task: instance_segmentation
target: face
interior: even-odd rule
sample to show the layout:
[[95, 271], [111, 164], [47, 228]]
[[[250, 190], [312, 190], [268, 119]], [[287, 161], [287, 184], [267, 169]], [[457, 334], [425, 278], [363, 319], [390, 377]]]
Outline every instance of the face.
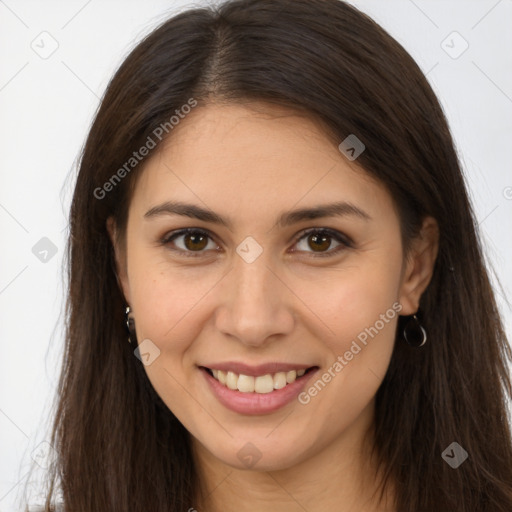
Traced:
[[115, 251], [124, 295], [134, 314], [137, 339], [146, 360], [145, 369], [153, 387], [202, 448], [218, 460], [238, 468], [284, 469], [304, 461], [335, 443], [364, 418], [371, 418], [374, 396], [386, 372], [393, 349], [398, 315], [415, 313], [434, 257], [403, 262], [399, 221], [393, 201], [386, 189], [344, 156], [312, 120], [273, 108], [272, 116], [254, 104], [250, 107], [237, 105], [210, 105], [193, 110], [173, 131], [165, 146], [147, 162], [130, 203], [125, 249]]

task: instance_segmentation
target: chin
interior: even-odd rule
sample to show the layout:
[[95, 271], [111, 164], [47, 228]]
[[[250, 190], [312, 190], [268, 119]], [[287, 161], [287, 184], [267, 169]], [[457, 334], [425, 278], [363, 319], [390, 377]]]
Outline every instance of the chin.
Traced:
[[306, 457], [302, 451], [298, 453], [297, 444], [304, 444], [295, 441], [290, 436], [286, 436], [286, 443], [277, 435], [275, 439], [255, 438], [251, 439], [247, 434], [243, 439], [233, 439], [226, 445], [217, 444], [205, 447], [212, 455], [223, 463], [239, 470], [268, 471], [273, 471], [284, 470], [294, 466], [302, 462]]

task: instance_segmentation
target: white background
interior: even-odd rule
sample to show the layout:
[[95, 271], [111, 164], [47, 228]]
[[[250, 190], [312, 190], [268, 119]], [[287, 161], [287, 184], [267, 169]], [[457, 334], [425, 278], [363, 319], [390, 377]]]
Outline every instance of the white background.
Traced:
[[[0, 303], [0, 512], [21, 510], [21, 493], [31, 461], [31, 453], [47, 436], [50, 423], [49, 411], [57, 381], [62, 345], [63, 270], [62, 263], [69, 203], [73, 186], [76, 159], [97, 106], [110, 77], [135, 43], [166, 17], [185, 7], [203, 5], [199, 2], [92, 0], [54, 1], [0, 0]], [[490, 264], [495, 268], [504, 290], [496, 289], [510, 339], [512, 339], [512, 314], [504, 299], [512, 297], [512, 51], [512, 0], [364, 0], [352, 2], [382, 25], [411, 53], [428, 77], [447, 114], [462, 161]], [[32, 247], [45, 236], [56, 246], [57, 254], [44, 263], [33, 254]], [[44, 60], [30, 46], [49, 48], [58, 43], [57, 51]], [[457, 31], [470, 47], [455, 60], [443, 48], [457, 53], [465, 42], [451, 32]]]

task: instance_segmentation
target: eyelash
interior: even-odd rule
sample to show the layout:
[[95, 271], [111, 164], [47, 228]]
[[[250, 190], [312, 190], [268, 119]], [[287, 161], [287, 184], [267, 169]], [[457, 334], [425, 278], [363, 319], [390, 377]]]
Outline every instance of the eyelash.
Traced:
[[[294, 245], [311, 234], [327, 235], [341, 244], [333, 250], [327, 252], [319, 253], [310, 252], [312, 258], [323, 257], [331, 257], [338, 254], [342, 250], [353, 247], [353, 243], [348, 237], [337, 231], [329, 228], [310, 228], [303, 231], [297, 235]], [[166, 235], [160, 242], [162, 245], [166, 246], [177, 238], [184, 235], [193, 234], [205, 236], [212, 240], [214, 239], [211, 234], [206, 230], [195, 228], [185, 228]], [[175, 251], [186, 257], [199, 257], [206, 251], [193, 251], [171, 248], [170, 250]]]

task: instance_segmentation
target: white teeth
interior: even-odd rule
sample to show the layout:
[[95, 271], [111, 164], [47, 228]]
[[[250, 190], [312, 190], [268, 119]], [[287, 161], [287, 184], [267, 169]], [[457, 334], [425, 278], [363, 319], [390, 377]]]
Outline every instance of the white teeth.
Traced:
[[293, 370], [286, 373], [286, 380], [288, 384], [293, 382], [296, 380], [297, 374], [295, 370]]
[[268, 393], [274, 391], [273, 379], [272, 375], [268, 374], [263, 376], [259, 376], [254, 379], [255, 384], [254, 385], [254, 391], [258, 393]]
[[286, 373], [284, 372], [279, 372], [274, 375], [274, 379], [273, 383], [274, 385], [274, 389], [281, 389], [286, 386], [287, 382], [286, 381]]
[[238, 390], [242, 392], [254, 392], [255, 388], [255, 379], [253, 376], [239, 375], [237, 385]]
[[227, 373], [226, 380], [226, 384], [229, 389], [236, 390], [237, 388], [238, 375], [233, 372], [229, 371]]
[[304, 376], [306, 369], [287, 371], [289, 372], [278, 372], [272, 375], [268, 374], [256, 377], [241, 374], [237, 374], [231, 371], [226, 372], [221, 370], [211, 369], [214, 378], [230, 389], [246, 393], [254, 392], [264, 394], [284, 388], [287, 384], [291, 384], [299, 377]]

